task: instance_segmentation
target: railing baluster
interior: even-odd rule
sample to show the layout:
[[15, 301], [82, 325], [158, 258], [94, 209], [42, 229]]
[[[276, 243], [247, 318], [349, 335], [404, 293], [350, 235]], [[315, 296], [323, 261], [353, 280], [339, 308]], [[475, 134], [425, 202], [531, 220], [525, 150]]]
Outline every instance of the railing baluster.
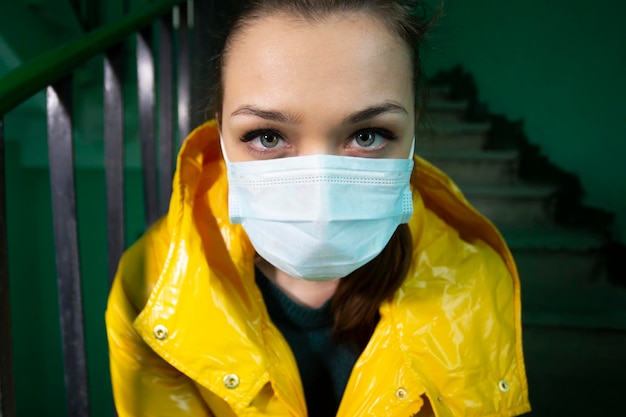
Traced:
[[155, 128], [155, 118], [154, 113], [155, 99], [154, 60], [151, 45], [151, 27], [137, 34], [137, 56], [138, 90], [139, 119], [142, 148], [142, 166], [144, 190], [146, 224], [147, 228], [158, 219], [158, 207], [156, 161]]
[[12, 353], [11, 317], [10, 304], [10, 290], [8, 260], [8, 237], [7, 222], [6, 199], [6, 179], [4, 129], [4, 118], [0, 114], [0, 417], [15, 417], [15, 399], [13, 375]]
[[162, 216], [167, 211], [169, 204], [169, 200], [172, 189], [171, 185], [173, 169], [173, 67], [172, 60], [173, 56], [172, 49], [172, 15], [167, 15], [160, 20], [159, 27], [159, 94], [158, 98], [159, 110], [159, 162], [158, 166], [159, 178], [159, 212]]
[[75, 194], [72, 116], [72, 80], [69, 76], [47, 88], [48, 153], [49, 157], [53, 222], [56, 256], [57, 275], [64, 364], [64, 370], [68, 415], [72, 417], [84, 417], [89, 415], [88, 398], [88, 389], [83, 322], [81, 283], [80, 277]]
[[183, 141], [191, 131], [190, 110], [190, 97], [191, 93], [190, 86], [190, 68], [189, 45], [190, 40], [188, 24], [188, 7], [187, 3], [183, 3], [180, 7], [179, 12], [178, 47], [178, 76], [177, 97], [178, 133], [177, 148], [179, 148]]
[[124, 200], [124, 139], [123, 100], [121, 80], [122, 80], [123, 56], [122, 44], [110, 49], [105, 56], [104, 61], [104, 116], [105, 164], [107, 211], [108, 250], [109, 281], [111, 285], [116, 271], [117, 265], [125, 247]]
[[[8, 74], [0, 83], [0, 417], [14, 417], [16, 413], [10, 308], [6, 198], [6, 183], [4, 143], [4, 114], [41, 89], [47, 87], [48, 151], [49, 156], [54, 238], [67, 408], [69, 417], [89, 417], [88, 378], [86, 359], [77, 222], [74, 154], [72, 124], [72, 76], [63, 77], [97, 54], [108, 51], [104, 64], [105, 68], [105, 151], [109, 279], [113, 278], [119, 258], [125, 247], [124, 218], [124, 159], [122, 73], [124, 65], [115, 45], [137, 33], [137, 51], [138, 97], [144, 188], [146, 224], [150, 226], [167, 207], [170, 192], [174, 155], [173, 137], [179, 138], [178, 147], [191, 130], [192, 122], [190, 106], [191, 98], [190, 30], [193, 17], [193, 1], [162, 0], [114, 24], [92, 31], [79, 40], [70, 42]], [[138, 34], [137, 29], [156, 22], [162, 18], [160, 33], [161, 38], [159, 92], [159, 149], [155, 138], [155, 69], [151, 27]], [[176, 5], [180, 6], [179, 24], [177, 28], [177, 56], [173, 57], [173, 30], [168, 16]], [[128, 0], [122, 0], [123, 10], [130, 9]], [[177, 106], [177, 121], [173, 120], [173, 105]], [[177, 85], [171, 78], [174, 72], [178, 74]], [[173, 87], [178, 91], [174, 105]]]

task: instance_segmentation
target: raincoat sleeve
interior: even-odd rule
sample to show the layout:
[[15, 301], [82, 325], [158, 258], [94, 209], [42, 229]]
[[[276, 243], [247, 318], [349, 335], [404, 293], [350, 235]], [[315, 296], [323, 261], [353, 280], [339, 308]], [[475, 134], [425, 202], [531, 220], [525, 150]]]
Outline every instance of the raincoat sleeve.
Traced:
[[143, 340], [132, 324], [143, 306], [158, 274], [157, 255], [153, 238], [145, 236], [123, 255], [109, 297], [106, 315], [106, 321], [109, 349], [111, 377], [116, 408], [120, 417], [175, 417], [182, 416], [207, 417], [213, 415], [201, 397], [193, 381], [173, 367], [151, 349]]

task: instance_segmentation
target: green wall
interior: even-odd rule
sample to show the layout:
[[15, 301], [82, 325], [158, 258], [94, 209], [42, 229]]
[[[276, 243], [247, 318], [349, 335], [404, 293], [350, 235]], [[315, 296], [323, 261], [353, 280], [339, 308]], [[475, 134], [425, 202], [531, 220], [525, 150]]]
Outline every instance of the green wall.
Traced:
[[[605, 209], [618, 214], [615, 230], [617, 236], [626, 243], [626, 125], [626, 2], [619, 0], [607, 0], [591, 3], [580, 0], [538, 0], [516, 1], [486, 0], [446, 0], [446, 13], [423, 54], [428, 76], [460, 64], [476, 78], [481, 101], [486, 102], [493, 113], [503, 114], [511, 119], [524, 119], [528, 140], [539, 145], [549, 159], [564, 169], [578, 175], [587, 194], [585, 204]], [[430, 0], [435, 5], [439, 0]]]

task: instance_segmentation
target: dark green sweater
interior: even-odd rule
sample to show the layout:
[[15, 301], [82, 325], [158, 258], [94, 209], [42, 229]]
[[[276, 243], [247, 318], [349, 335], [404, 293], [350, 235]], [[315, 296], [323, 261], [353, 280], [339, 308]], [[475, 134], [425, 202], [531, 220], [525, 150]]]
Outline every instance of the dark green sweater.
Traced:
[[256, 274], [256, 281], [263, 295], [270, 317], [290, 345], [298, 366], [305, 394], [309, 417], [326, 417], [335, 416], [352, 369], [360, 353], [354, 346], [346, 343], [338, 344], [331, 337], [333, 322], [329, 301], [319, 309], [307, 308], [296, 303], [289, 298], [257, 269]]

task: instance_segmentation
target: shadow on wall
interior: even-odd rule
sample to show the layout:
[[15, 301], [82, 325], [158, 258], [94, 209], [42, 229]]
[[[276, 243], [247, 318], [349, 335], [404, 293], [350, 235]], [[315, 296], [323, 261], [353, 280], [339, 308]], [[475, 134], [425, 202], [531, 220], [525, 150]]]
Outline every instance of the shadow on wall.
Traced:
[[548, 185], [556, 187], [554, 202], [553, 220], [557, 224], [570, 229], [586, 230], [599, 235], [607, 242], [604, 251], [607, 257], [607, 272], [612, 283], [626, 287], [626, 276], [619, 262], [626, 257], [626, 246], [615, 237], [616, 223], [616, 214], [606, 210], [584, 204], [585, 191], [578, 176], [556, 165], [543, 153], [539, 146], [530, 142], [526, 134], [523, 120], [509, 120], [506, 116], [490, 113], [489, 106], [479, 100], [478, 88], [473, 76], [466, 71], [459, 65], [448, 71], [441, 71], [431, 78], [430, 84], [434, 86], [449, 86], [449, 100], [468, 102], [465, 118], [468, 122], [488, 122], [491, 127], [488, 133], [485, 149], [494, 151], [513, 150], [519, 152], [518, 176], [524, 183], [536, 185]]
[[[626, 63], [624, 51], [626, 35], [626, 2], [614, 0], [591, 4], [582, 0], [503, 2], [492, 0], [445, 0], [445, 12], [423, 51], [425, 70], [430, 76], [459, 63], [474, 76], [480, 89], [480, 99], [489, 103], [492, 113], [505, 114], [513, 120], [524, 119], [524, 126], [531, 143], [539, 145], [544, 155], [564, 170], [577, 175], [585, 191], [584, 204], [612, 212], [617, 219], [613, 226], [613, 238], [626, 245], [626, 184], [621, 179], [626, 177], [626, 165], [622, 162], [626, 150], [626, 124], [622, 122], [626, 109], [626, 78], [622, 76]], [[441, 0], [425, 0], [432, 8], [439, 4]]]

